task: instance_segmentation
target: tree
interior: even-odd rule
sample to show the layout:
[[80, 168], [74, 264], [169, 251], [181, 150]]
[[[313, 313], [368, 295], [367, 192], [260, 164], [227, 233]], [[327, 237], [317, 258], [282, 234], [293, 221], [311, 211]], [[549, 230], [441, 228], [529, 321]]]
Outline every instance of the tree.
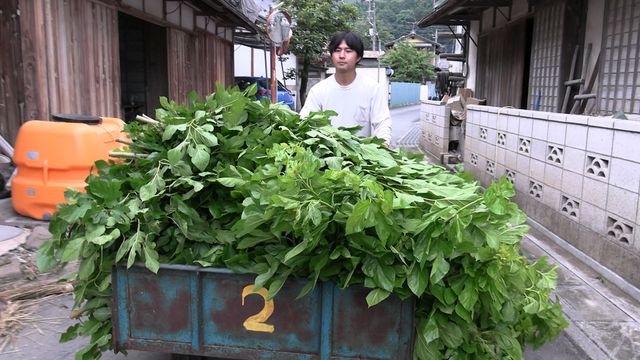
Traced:
[[392, 79], [396, 81], [405, 82], [423, 83], [428, 80], [434, 78], [434, 69], [432, 63], [433, 56], [431, 52], [418, 49], [414, 46], [406, 42], [399, 42], [381, 58], [381, 63], [392, 68], [394, 72]]
[[295, 20], [296, 24], [289, 49], [302, 61], [302, 68], [299, 73], [300, 79], [300, 100], [303, 105], [306, 98], [309, 68], [312, 62], [319, 59], [326, 48], [330, 36], [337, 31], [347, 30], [351, 29], [351, 23], [357, 18], [357, 10], [354, 5], [332, 0], [283, 0], [283, 9]]

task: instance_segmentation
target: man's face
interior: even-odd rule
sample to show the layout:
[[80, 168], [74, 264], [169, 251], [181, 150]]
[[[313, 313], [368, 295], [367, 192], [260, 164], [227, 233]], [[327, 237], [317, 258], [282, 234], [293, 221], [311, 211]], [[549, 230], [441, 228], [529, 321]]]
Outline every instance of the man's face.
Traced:
[[331, 56], [332, 60], [337, 72], [344, 72], [355, 71], [356, 65], [360, 59], [356, 51], [352, 49], [348, 46], [344, 40], [343, 40], [333, 52]]

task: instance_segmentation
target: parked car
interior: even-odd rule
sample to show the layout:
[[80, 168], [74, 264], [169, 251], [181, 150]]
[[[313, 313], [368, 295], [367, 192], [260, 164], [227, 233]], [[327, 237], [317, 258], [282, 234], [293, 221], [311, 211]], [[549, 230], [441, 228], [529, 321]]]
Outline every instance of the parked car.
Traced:
[[[266, 98], [271, 99], [271, 92], [270, 79], [265, 77], [235, 77], [235, 84], [239, 86], [240, 90], [244, 90], [251, 84], [257, 83], [258, 87], [256, 95], [256, 99]], [[278, 79], [277, 84], [277, 102], [286, 104], [293, 110], [295, 110], [295, 104], [294, 97], [290, 90], [288, 89]]]

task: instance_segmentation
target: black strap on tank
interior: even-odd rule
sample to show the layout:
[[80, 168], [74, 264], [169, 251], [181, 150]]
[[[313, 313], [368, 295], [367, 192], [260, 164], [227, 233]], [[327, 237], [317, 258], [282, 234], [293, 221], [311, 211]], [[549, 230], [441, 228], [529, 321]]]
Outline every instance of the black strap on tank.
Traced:
[[91, 125], [97, 125], [101, 123], [101, 118], [94, 116], [85, 115], [81, 114], [51, 114], [51, 120], [55, 122], [79, 123]]

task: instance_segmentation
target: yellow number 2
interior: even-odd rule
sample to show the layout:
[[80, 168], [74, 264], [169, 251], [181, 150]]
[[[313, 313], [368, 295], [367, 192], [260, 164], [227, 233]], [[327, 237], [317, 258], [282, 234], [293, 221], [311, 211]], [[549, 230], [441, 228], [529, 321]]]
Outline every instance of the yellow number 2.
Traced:
[[254, 285], [248, 285], [243, 288], [242, 295], [242, 305], [244, 306], [245, 297], [252, 294], [256, 294], [262, 297], [264, 301], [264, 307], [260, 312], [247, 318], [243, 324], [244, 328], [250, 331], [274, 333], [275, 327], [272, 325], [265, 323], [272, 314], [274, 310], [274, 305], [273, 300], [267, 300], [267, 291], [264, 287], [257, 291], [254, 291]]

